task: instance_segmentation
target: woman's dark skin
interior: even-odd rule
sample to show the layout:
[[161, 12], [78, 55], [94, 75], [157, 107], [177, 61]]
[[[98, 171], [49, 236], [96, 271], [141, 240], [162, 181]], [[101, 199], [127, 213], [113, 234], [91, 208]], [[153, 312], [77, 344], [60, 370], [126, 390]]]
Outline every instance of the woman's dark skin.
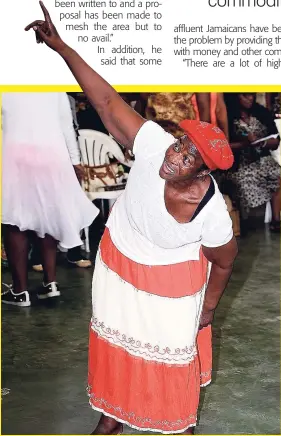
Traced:
[[[254, 94], [239, 94], [240, 111], [241, 119], [247, 123], [250, 117], [251, 109], [254, 103]], [[271, 203], [272, 211], [272, 215], [275, 222], [280, 222], [280, 212], [281, 194], [280, 187], [277, 191], [272, 194]], [[241, 138], [241, 140], [230, 144], [233, 149], [241, 149], [245, 147], [251, 146], [253, 147], [262, 145], [260, 143], [252, 144], [254, 142], [258, 139], [253, 133], [249, 133], [245, 139]], [[272, 150], [277, 150], [279, 143], [279, 138], [271, 138], [265, 143], [265, 148]]]
[[[37, 20], [27, 26], [25, 30], [34, 29], [38, 42], [43, 41], [64, 59], [89, 100], [98, 113], [107, 129], [118, 142], [124, 145], [127, 149], [132, 150], [135, 137], [138, 131], [146, 120], [131, 108], [107, 82], [101, 77], [72, 49], [63, 42], [56, 29], [45, 6], [40, 2], [46, 20]], [[204, 196], [210, 184], [210, 178], [206, 170], [201, 171], [203, 161], [197, 149], [185, 135], [169, 147], [166, 153], [164, 161], [159, 171], [160, 176], [166, 181], [165, 188], [165, 203], [168, 211], [180, 224], [189, 222], [197, 207]], [[200, 322], [200, 329], [212, 323], [215, 310], [231, 275], [233, 263], [237, 253], [237, 247], [235, 237], [223, 247], [214, 248], [203, 247], [203, 252], [207, 259], [212, 263], [212, 267]], [[103, 415], [93, 434], [116, 434], [122, 431], [122, 425], [112, 418]], [[183, 434], [192, 434], [194, 429], [188, 429]]]
[[218, 126], [224, 133], [228, 140], [230, 140], [229, 139], [228, 118], [226, 105], [224, 99], [224, 97], [223, 93], [217, 93], [217, 94], [216, 117]]

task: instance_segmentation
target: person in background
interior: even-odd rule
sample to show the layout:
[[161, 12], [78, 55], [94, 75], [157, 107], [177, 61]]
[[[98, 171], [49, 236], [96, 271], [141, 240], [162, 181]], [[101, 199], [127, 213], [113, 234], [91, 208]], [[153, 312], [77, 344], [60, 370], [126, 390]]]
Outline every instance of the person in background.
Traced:
[[[131, 99], [137, 100], [135, 110], [143, 116], [158, 123], [166, 130], [171, 132], [177, 137], [182, 133], [178, 126], [179, 122], [184, 119], [194, 119], [209, 122], [220, 127], [228, 139], [229, 136], [227, 111], [223, 93], [157, 93], [153, 94], [140, 94], [140, 99], [133, 93]], [[130, 94], [128, 94], [126, 101], [129, 102], [130, 100]]]
[[[86, 258], [82, 253], [81, 247], [80, 245], [67, 250], [62, 250], [67, 252], [66, 257], [67, 262], [74, 267], [83, 268], [88, 268], [92, 266], [91, 260]], [[31, 235], [30, 239], [32, 247], [30, 257], [30, 261], [32, 268], [35, 272], [43, 272], [42, 258], [41, 254], [40, 243], [36, 235]]]
[[77, 116], [77, 106], [76, 97], [76, 93], [67, 93], [69, 100], [72, 114], [73, 120], [73, 125], [76, 135], [77, 139], [79, 135], [79, 126]]
[[108, 132], [96, 110], [91, 106], [84, 93], [76, 93], [75, 97], [76, 101], [77, 117], [77, 121], [80, 129], [90, 129], [98, 131], [103, 133], [108, 134]]
[[[85, 258], [82, 253], [81, 246], [78, 246], [67, 250], [66, 258], [69, 264], [81, 268], [87, 268], [91, 267], [92, 263], [89, 259]], [[32, 244], [31, 255], [31, 261], [32, 269], [37, 272], [43, 272], [43, 267], [41, 258], [41, 254], [40, 245], [38, 239], [34, 234], [31, 237]], [[79, 127], [77, 118], [76, 113], [76, 101], [73, 95], [71, 95], [75, 93], [67, 93], [69, 100], [72, 114], [73, 122], [73, 126], [76, 136], [76, 141], [77, 145], [76, 156], [80, 155], [78, 143]], [[77, 174], [79, 182], [81, 184], [82, 169]], [[82, 230], [82, 236], [84, 236]]]
[[184, 133], [178, 140], [155, 122], [144, 119], [125, 102], [116, 91], [73, 50], [62, 41], [44, 5], [40, 2], [46, 21], [37, 20], [26, 27], [26, 31], [32, 28], [39, 39], [61, 55], [101, 117], [107, 129], [118, 142], [134, 152], [135, 160], [126, 188], [113, 206], [96, 258], [92, 295], [93, 313], [90, 330], [88, 392], [92, 408], [103, 413], [93, 434], [121, 434], [125, 423], [138, 430], [151, 432], [192, 434], [196, 424], [200, 387], [211, 383], [211, 329], [214, 313], [230, 277], [237, 252], [237, 244], [233, 236], [232, 225], [224, 200], [209, 172], [217, 168], [226, 169], [233, 164], [233, 154], [225, 135], [217, 126], [199, 120], [182, 120], [179, 126]]
[[224, 132], [225, 136], [229, 139], [229, 135], [228, 120], [227, 111], [223, 93], [212, 93], [210, 94], [211, 102], [211, 122], [216, 125]]
[[[145, 95], [147, 94], [134, 93], [130, 92], [132, 93], [119, 93], [119, 94], [125, 102], [133, 108], [135, 109], [136, 105], [140, 103], [138, 102], [144, 101], [141, 99], [141, 95]], [[142, 110], [142, 106], [138, 106], [137, 109], [138, 113], [140, 113]], [[140, 109], [140, 112], [139, 111]]]
[[255, 94], [256, 96], [256, 103], [264, 107], [267, 107], [268, 109], [268, 105], [267, 94], [265, 93], [257, 93]]
[[165, 129], [164, 130], [172, 134], [176, 137], [180, 137], [182, 134], [182, 129], [179, 127], [179, 123], [185, 119], [196, 120], [196, 110], [198, 113], [199, 119], [202, 121], [210, 122], [210, 97], [209, 93], [176, 93], [160, 92], [158, 93], [144, 93], [140, 94], [140, 99], [136, 102], [135, 110], [147, 119], [155, 122]]
[[281, 111], [281, 93], [278, 93], [275, 97], [273, 103], [273, 112], [276, 117], [280, 119]]
[[[278, 133], [274, 120], [269, 110], [255, 102], [255, 94], [251, 93], [240, 94], [231, 94], [228, 106], [229, 124], [231, 146], [235, 154], [236, 161], [233, 170], [229, 172], [228, 176], [236, 185], [238, 189], [238, 194], [243, 211], [247, 215], [250, 209], [263, 205], [270, 201], [272, 206], [272, 221], [270, 225], [270, 230], [274, 232], [280, 232], [280, 167], [271, 156], [270, 151], [278, 148], [280, 139]], [[255, 144], [255, 142], [271, 135], [276, 136], [261, 141]]]
[[57, 243], [67, 249], [81, 245], [80, 231], [91, 224], [100, 211], [88, 200], [78, 182], [82, 172], [69, 101], [66, 93], [4, 93], [2, 103], [3, 150], [2, 207], [2, 223], [5, 227], [4, 232], [4, 243], [13, 282], [12, 286], [2, 295], [2, 303], [20, 306], [30, 306], [31, 302], [28, 290], [28, 268], [29, 232], [36, 232], [39, 241], [43, 267], [43, 283], [36, 296], [41, 300], [60, 296], [60, 292], [56, 281], [56, 261]]
[[6, 253], [4, 245], [3, 236], [3, 229], [1, 229], [1, 264], [2, 268], [7, 268], [8, 266], [8, 262]]
[[[209, 95], [210, 115], [210, 119], [212, 124], [216, 125], [224, 132], [225, 136], [229, 139], [228, 119], [226, 106], [225, 104], [224, 97], [223, 93], [210, 93]], [[193, 96], [192, 100], [193, 102], [193, 106], [195, 110], [195, 119], [199, 120], [201, 119], [200, 110], [198, 105], [200, 93], [198, 93]], [[203, 101], [206, 100], [205, 96]], [[201, 104], [203, 107], [203, 102]]]
[[281, 93], [269, 93], [266, 95], [267, 99], [267, 107], [272, 113], [275, 119], [276, 118], [280, 118], [281, 110]]

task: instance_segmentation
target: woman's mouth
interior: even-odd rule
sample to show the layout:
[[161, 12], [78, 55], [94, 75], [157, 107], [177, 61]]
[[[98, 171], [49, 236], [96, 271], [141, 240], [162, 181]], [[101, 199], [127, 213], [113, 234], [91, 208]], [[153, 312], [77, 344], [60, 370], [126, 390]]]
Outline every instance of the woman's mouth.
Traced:
[[175, 171], [171, 164], [170, 164], [165, 160], [164, 159], [163, 166], [164, 172], [168, 174], [174, 174], [175, 172]]

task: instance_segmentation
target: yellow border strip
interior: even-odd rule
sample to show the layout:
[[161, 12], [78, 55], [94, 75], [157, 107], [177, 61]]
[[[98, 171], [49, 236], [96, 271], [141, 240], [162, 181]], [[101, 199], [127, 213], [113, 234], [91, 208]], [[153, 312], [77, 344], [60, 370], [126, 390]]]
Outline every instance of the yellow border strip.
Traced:
[[[117, 92], [281, 92], [281, 84], [273, 85], [139, 85], [113, 85]], [[77, 85], [0, 85], [0, 92], [82, 92], [81, 88]]]

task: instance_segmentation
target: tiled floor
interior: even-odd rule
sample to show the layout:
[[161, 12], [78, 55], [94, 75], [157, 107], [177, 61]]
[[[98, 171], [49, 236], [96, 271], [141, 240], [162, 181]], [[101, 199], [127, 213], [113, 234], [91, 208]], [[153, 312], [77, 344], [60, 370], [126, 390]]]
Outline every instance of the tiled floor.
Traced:
[[[261, 229], [240, 241], [240, 252], [231, 281], [217, 312], [214, 325], [214, 379], [212, 384], [202, 392], [198, 434], [279, 434], [280, 400], [279, 392], [280, 362], [280, 248], [279, 237]], [[36, 306], [24, 309], [3, 306], [2, 318], [2, 434], [90, 434], [100, 415], [89, 408], [86, 394], [88, 326], [91, 313], [91, 270], [69, 269], [64, 263], [58, 266], [58, 276], [62, 291], [61, 303], [54, 307]], [[30, 273], [31, 290], [40, 282], [40, 273]], [[10, 282], [9, 273], [4, 271], [2, 281]], [[125, 434], [137, 432], [126, 427]]]

